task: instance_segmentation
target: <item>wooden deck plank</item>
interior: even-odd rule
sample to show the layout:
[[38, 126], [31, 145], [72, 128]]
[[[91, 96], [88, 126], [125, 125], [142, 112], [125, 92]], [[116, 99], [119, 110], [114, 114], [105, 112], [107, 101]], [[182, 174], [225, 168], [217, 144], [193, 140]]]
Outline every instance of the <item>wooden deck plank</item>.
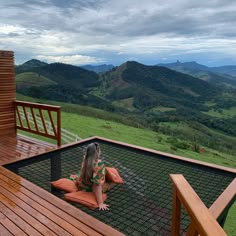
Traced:
[[[54, 206], [52, 209], [55, 207], [59, 210], [72, 217], [79, 222], [90, 228], [96, 232], [101, 234], [104, 235], [111, 236], [109, 235], [119, 236], [124, 235], [118, 231], [114, 229], [110, 226], [105, 224], [75, 207], [68, 203], [56, 197], [45, 190], [40, 188], [34, 184], [16, 175], [10, 171], [2, 167], [0, 167], [0, 174], [7, 177], [8, 178], [29, 191], [33, 192], [36, 195], [43, 200]], [[90, 234], [88, 231], [89, 235], [93, 235], [94, 234]]]
[[26, 234], [16, 225], [10, 220], [7, 217], [7, 216], [0, 211], [0, 223], [6, 227], [13, 235], [22, 236], [27, 236], [27, 234]]
[[[23, 209], [18, 206], [14, 200], [14, 199], [12, 200], [11, 198], [7, 198], [8, 196], [7, 194], [5, 195], [6, 190], [5, 190], [1, 192], [1, 201], [2, 201], [11, 205], [9, 206], [13, 206], [14, 204], [14, 208], [12, 208], [12, 211], [20, 217], [26, 222], [38, 231], [32, 230], [36, 232], [32, 235], [42, 235], [38, 233], [39, 232], [41, 232], [44, 236], [44, 234], [48, 235], [55, 236], [56, 234], [52, 232], [49, 228], [46, 227], [41, 223], [30, 215], [29, 216], [28, 211], [24, 211], [29, 209]], [[2, 190], [1, 186], [0, 189]], [[8, 205], [6, 204], [5, 204], [6, 206]]]
[[[32, 200], [40, 204], [49, 210], [53, 212], [58, 216], [59, 216], [63, 219], [68, 221], [74, 226], [80, 229], [84, 232], [89, 235], [99, 236], [100, 234], [96, 232], [89, 227], [80, 222], [73, 217], [67, 214], [65, 214], [65, 212], [61, 210], [47, 201], [46, 201], [38, 196], [39, 195], [32, 194], [32, 192], [25, 188], [21, 188], [21, 193], [22, 193], [27, 196], [31, 197]], [[12, 180], [1, 174], [0, 175], [0, 179], [6, 182], [11, 186], [15, 188], [15, 190], [20, 188], [20, 184]]]
[[1, 236], [13, 236], [13, 234], [11, 234], [0, 222], [0, 228]]
[[3, 203], [5, 201], [9, 202], [5, 205], [4, 204], [0, 202], [0, 209], [7, 217], [11, 219], [11, 221], [17, 225], [18, 225], [25, 234], [33, 235], [38, 236], [39, 236], [43, 235], [38, 232], [21, 218], [14, 210], [16, 209], [15, 207], [11, 209], [9, 209], [6, 205], [9, 204], [14, 204], [14, 203], [10, 201], [0, 193], [0, 198]]
[[[15, 191], [17, 195], [16, 197], [12, 192], [13, 191], [14, 192], [13, 188], [8, 187], [8, 191], [7, 191], [2, 187], [6, 187], [6, 184], [3, 184], [1, 180], [0, 183], [0, 198], [3, 202], [7, 200], [8, 200], [10, 205], [14, 204], [14, 206], [13, 210], [18, 212], [18, 214], [22, 216], [26, 216], [29, 220], [30, 224], [31, 224], [35, 223], [39, 225], [41, 223], [47, 222], [47, 227], [51, 229], [54, 233], [50, 234], [50, 230], [47, 230], [47, 232], [41, 232], [45, 235], [62, 235], [66, 236], [75, 235], [77, 234], [83, 236], [81, 235], [86, 235], [84, 234], [74, 227], [73, 227], [67, 222], [63, 220], [62, 220], [51, 212], [47, 210], [46, 210], [41, 206], [23, 195], [20, 191]], [[33, 217], [37, 219], [37, 221], [33, 221]], [[28, 218], [26, 213], [25, 215], [24, 213], [25, 210], [28, 214]], [[34, 235], [32, 232], [30, 235]], [[19, 225], [21, 226], [21, 222], [19, 222], [20, 224]], [[39, 234], [34, 234], [37, 235], [41, 235]], [[31, 215], [32, 217], [29, 216]]]
[[56, 145], [47, 143], [47, 142], [42, 141], [20, 135], [10, 134], [6, 134], [4, 135], [0, 135], [0, 165], [3, 165], [11, 163], [28, 158], [30, 158], [50, 151], [56, 149]]

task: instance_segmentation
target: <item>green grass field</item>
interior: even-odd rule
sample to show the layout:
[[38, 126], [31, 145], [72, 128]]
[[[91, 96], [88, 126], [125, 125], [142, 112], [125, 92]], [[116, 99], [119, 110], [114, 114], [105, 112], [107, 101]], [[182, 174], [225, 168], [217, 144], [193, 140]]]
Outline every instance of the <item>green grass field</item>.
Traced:
[[199, 153], [195, 152], [190, 149], [183, 149], [173, 150], [170, 145], [167, 141], [169, 136], [158, 133], [150, 130], [132, 127], [126, 125], [111, 121], [107, 121], [102, 119], [85, 116], [78, 115], [71, 113], [66, 113], [62, 112], [62, 127], [67, 129], [72, 132], [78, 135], [82, 138], [93, 136], [100, 136], [141, 146], [161, 151], [195, 159], [199, 160], [229, 167], [236, 167], [234, 156], [213, 150], [207, 149], [207, 153]]

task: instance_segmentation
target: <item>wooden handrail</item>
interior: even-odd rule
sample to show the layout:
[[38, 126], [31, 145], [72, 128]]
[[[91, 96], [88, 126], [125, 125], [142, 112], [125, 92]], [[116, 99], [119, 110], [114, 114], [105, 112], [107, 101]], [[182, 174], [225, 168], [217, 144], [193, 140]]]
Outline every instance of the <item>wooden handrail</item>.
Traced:
[[55, 111], [55, 112], [61, 109], [61, 107], [59, 106], [50, 105], [46, 104], [34, 103], [22, 101], [16, 100], [15, 102], [18, 106], [22, 106], [35, 108], [47, 110], [47, 109], [51, 111]]
[[[211, 206], [209, 209], [210, 212], [216, 220], [222, 220], [220, 219], [219, 219], [223, 213], [225, 209], [229, 207], [234, 201], [236, 197], [236, 177], [228, 186], [224, 191], [215, 201]], [[193, 236], [198, 235], [198, 233], [195, 227], [193, 222], [191, 222], [191, 223], [186, 234], [186, 236]]]
[[212, 236], [210, 235], [219, 236], [226, 236], [226, 234], [213, 216], [209, 211], [209, 210], [202, 201], [186, 180], [183, 175], [179, 174], [171, 174], [170, 177], [173, 183], [174, 192], [173, 193], [173, 203], [172, 226], [172, 236], [180, 236], [180, 223], [181, 203], [182, 203], [188, 214], [198, 233], [203, 236]]
[[[39, 135], [56, 140], [58, 146], [61, 146], [61, 107], [57, 106], [53, 106], [45, 104], [32, 103], [28, 102], [20, 101], [15, 101], [14, 104], [15, 104], [16, 118], [19, 122], [16, 121], [16, 128], [24, 131]], [[51, 125], [52, 129], [53, 132], [49, 132], [44, 115], [44, 111], [49, 117], [49, 121]], [[38, 128], [40, 127], [40, 126], [36, 117], [36, 114], [39, 114], [40, 122], [41, 124], [42, 122], [43, 129]], [[34, 125], [30, 125], [29, 119], [29, 115], [32, 117], [31, 121]], [[56, 117], [54, 118], [52, 114], [52, 112], [56, 112]], [[26, 121], [26, 125], [24, 125], [24, 120]], [[20, 110], [21, 108], [22, 112], [21, 114]]]

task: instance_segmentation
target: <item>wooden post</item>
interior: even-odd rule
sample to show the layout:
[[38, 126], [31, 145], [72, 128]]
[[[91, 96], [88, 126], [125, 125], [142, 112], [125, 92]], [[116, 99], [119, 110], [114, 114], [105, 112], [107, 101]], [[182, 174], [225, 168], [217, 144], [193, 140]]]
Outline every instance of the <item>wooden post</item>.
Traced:
[[61, 107], [57, 113], [57, 145], [60, 146], [61, 146]]
[[0, 108], [1, 106], [0, 113], [0, 135], [9, 134], [16, 134], [15, 113], [14, 106], [14, 102], [16, 95], [15, 77], [14, 66], [14, 53], [10, 51], [4, 51], [0, 50]]
[[[57, 155], [55, 155], [51, 157], [50, 162], [51, 166], [50, 170], [51, 168], [51, 173], [49, 174], [51, 174], [50, 178], [52, 182], [53, 181], [57, 180], [61, 178], [61, 157], [60, 153]], [[51, 193], [55, 194], [53, 195], [59, 196], [60, 192], [61, 191], [59, 191], [53, 187], [51, 185]]]
[[194, 222], [191, 222], [186, 234], [186, 236], [197, 236], [198, 234], [198, 233], [194, 226]]
[[177, 190], [175, 186], [174, 185], [173, 192], [173, 206], [172, 219], [172, 223], [171, 236], [179, 236], [180, 234], [180, 222], [181, 218], [180, 220], [181, 214], [181, 203], [179, 199], [177, 194]]
[[61, 156], [59, 153], [58, 155], [51, 157], [50, 161], [51, 165], [51, 181], [54, 181], [61, 178]]

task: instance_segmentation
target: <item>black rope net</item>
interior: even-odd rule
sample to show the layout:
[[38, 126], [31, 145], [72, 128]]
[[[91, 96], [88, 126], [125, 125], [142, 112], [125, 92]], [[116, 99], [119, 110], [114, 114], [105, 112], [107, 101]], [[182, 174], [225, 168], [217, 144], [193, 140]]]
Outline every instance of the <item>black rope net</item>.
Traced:
[[[183, 174], [187, 180], [203, 201], [208, 208], [224, 190], [233, 179], [234, 176], [226, 172], [184, 162], [134, 149], [116, 145], [106, 142], [100, 142], [102, 153], [102, 158], [106, 166], [112, 166], [118, 169], [121, 176], [124, 179], [125, 185], [116, 185], [108, 194], [108, 198], [105, 202], [110, 205], [110, 211], [105, 211], [91, 210], [79, 204], [72, 204], [105, 223], [113, 227], [126, 235], [170, 235], [171, 229], [172, 203], [172, 184], [168, 174]], [[50, 158], [57, 157], [61, 162], [61, 177], [67, 178], [72, 174], [76, 174], [80, 168], [82, 158], [86, 147], [88, 143], [84, 144], [79, 144], [63, 150], [48, 154], [48, 159], [19, 168], [19, 175], [27, 179], [48, 191], [51, 191], [50, 180], [51, 182]], [[186, 231], [189, 225], [189, 219], [184, 209], [182, 209], [181, 224], [181, 231], [183, 235]], [[59, 192], [58, 196], [63, 198], [63, 192]]]

